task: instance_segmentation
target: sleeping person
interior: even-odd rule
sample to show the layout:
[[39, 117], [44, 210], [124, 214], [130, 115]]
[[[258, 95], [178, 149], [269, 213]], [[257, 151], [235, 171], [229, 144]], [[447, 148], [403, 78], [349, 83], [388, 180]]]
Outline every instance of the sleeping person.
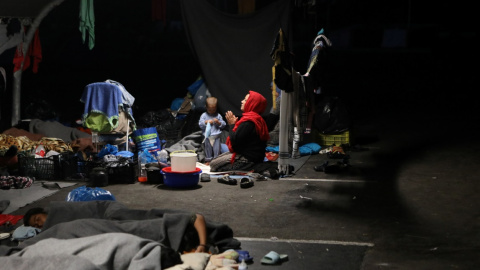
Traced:
[[[16, 247], [0, 247], [0, 256], [21, 257], [21, 261], [26, 263], [29, 256], [37, 256], [45, 246], [54, 245], [60, 245], [51, 248], [55, 258], [61, 255], [76, 255], [82, 253], [94, 260], [100, 258], [107, 260], [119, 260], [120, 265], [125, 265], [130, 260], [138, 261], [140, 257], [142, 261], [147, 257], [161, 257], [161, 269], [181, 263], [180, 257], [182, 253], [201, 254], [223, 252], [230, 249], [239, 249], [241, 246], [239, 241], [233, 237], [233, 231], [229, 226], [221, 223], [207, 222], [202, 215], [180, 210], [154, 208], [149, 210], [131, 209], [116, 201], [82, 201], [78, 202], [58, 201], [52, 202], [45, 208], [33, 208], [24, 215], [24, 225], [41, 228], [37, 235], [22, 242]], [[43, 254], [42, 262], [50, 260], [53, 254]], [[118, 255], [114, 250], [121, 250], [126, 253], [123, 257]], [[105, 269], [119, 269], [113, 266]], [[9, 258], [15, 263], [16, 258]], [[109, 241], [107, 235], [113, 238]]]
[[147, 210], [131, 209], [116, 201], [93, 201], [77, 202], [60, 201], [51, 203], [48, 208], [31, 208], [24, 216], [24, 225], [36, 227], [42, 230], [39, 234], [21, 243], [19, 247], [24, 248], [47, 238], [70, 239], [98, 235], [108, 233], [126, 233], [158, 242], [167, 251], [172, 250], [178, 254], [186, 252], [209, 252], [208, 247], [212, 246], [221, 251], [240, 247], [240, 243], [233, 236], [233, 231], [227, 225], [206, 222], [202, 215], [179, 210], [163, 209], [153, 209]]

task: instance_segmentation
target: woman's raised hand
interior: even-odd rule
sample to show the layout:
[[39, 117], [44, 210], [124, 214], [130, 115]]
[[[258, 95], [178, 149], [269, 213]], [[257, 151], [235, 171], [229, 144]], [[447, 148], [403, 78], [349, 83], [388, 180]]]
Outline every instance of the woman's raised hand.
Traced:
[[225, 115], [225, 117], [229, 125], [235, 124], [237, 122], [238, 118], [239, 117], [237, 117], [232, 113], [234, 112], [228, 111], [227, 111]]

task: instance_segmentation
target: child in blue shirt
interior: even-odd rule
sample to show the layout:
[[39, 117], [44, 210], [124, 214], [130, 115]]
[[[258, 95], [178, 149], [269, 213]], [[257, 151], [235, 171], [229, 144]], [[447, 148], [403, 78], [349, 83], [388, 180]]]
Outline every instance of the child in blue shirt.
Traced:
[[205, 160], [204, 162], [208, 165], [211, 160], [216, 157], [221, 153], [221, 148], [220, 135], [222, 131], [226, 124], [222, 117], [217, 111], [217, 98], [213, 97], [208, 97], [206, 100], [206, 111], [200, 117], [199, 122], [199, 126], [203, 132], [205, 138], [204, 139]]

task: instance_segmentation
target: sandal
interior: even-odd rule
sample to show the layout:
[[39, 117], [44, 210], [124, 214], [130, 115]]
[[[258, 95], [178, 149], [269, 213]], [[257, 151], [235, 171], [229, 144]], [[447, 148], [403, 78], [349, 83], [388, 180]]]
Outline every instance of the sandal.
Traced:
[[227, 175], [223, 176], [219, 178], [217, 178], [217, 182], [220, 183], [231, 185], [237, 185], [237, 180], [229, 177], [228, 173]]
[[249, 188], [253, 186], [254, 186], [254, 182], [249, 178], [242, 178], [240, 181], [240, 187], [243, 188]]

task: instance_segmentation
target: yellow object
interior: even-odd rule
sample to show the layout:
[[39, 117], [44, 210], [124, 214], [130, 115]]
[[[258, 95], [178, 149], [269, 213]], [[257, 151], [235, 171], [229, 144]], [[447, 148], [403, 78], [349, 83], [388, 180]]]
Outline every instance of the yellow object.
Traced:
[[315, 142], [322, 146], [330, 146], [334, 144], [337, 146], [341, 146], [339, 145], [344, 144], [350, 143], [350, 133], [348, 130], [344, 132], [339, 134], [323, 134], [317, 131], [313, 132]]

